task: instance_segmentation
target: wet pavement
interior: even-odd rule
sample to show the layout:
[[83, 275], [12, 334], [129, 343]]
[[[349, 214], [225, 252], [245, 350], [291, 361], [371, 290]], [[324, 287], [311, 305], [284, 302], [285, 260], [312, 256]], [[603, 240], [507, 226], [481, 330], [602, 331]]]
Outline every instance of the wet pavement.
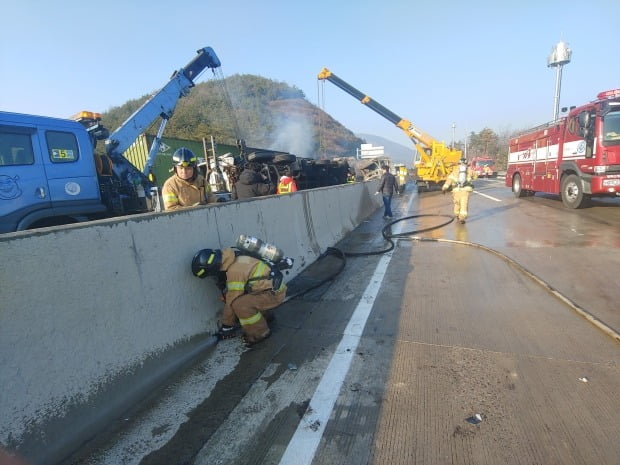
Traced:
[[[202, 360], [144, 403], [65, 463], [78, 464], [404, 464], [615, 464], [620, 456], [620, 344], [506, 260], [481, 248], [447, 242], [425, 242], [397, 239], [394, 250], [387, 254], [347, 257], [344, 269], [331, 281], [280, 306], [271, 338], [252, 349], [245, 349], [238, 340], [224, 341], [206, 351]], [[470, 201], [470, 217], [465, 226], [453, 223], [418, 235], [430, 238], [482, 244], [514, 260], [615, 330], [620, 329], [620, 290], [616, 278], [620, 263], [620, 199], [607, 200], [585, 210], [567, 210], [553, 195], [515, 199], [500, 180], [480, 180]], [[450, 196], [435, 192], [417, 194], [411, 185], [404, 196], [394, 199], [394, 210], [401, 216], [451, 214]], [[380, 232], [387, 223], [378, 211], [336, 247], [345, 252], [374, 252], [386, 246]], [[395, 223], [387, 232], [420, 231], [445, 221], [441, 216], [426, 216]], [[290, 288], [313, 285], [341, 264], [335, 257], [310, 270]]]

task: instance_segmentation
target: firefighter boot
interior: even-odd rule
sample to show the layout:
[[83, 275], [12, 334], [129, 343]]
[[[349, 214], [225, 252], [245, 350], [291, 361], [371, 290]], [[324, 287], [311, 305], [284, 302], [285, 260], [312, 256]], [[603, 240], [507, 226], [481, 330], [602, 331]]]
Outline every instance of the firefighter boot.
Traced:
[[222, 340], [229, 339], [236, 337], [238, 333], [238, 327], [226, 325], [222, 325], [216, 334], [215, 334], [218, 339], [218, 340]]

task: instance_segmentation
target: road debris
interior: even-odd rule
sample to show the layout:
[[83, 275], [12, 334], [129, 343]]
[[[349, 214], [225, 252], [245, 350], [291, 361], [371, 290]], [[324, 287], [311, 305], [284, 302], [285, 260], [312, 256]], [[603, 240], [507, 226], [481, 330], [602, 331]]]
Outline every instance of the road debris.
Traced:
[[473, 416], [466, 418], [466, 421], [470, 423], [475, 425], [481, 423], [483, 420], [483, 416], [480, 414], [478, 413]]

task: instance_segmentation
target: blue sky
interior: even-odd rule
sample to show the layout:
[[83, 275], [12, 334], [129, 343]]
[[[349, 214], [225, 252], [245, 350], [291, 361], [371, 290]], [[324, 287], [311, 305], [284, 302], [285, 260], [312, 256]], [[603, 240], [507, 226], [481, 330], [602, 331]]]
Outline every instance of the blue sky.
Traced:
[[[435, 0], [422, 2], [414, 0], [265, 0], [211, 1], [109, 0], [104, 2], [29, 0], [3, 0], [3, 26], [0, 30], [0, 110], [65, 117], [85, 109], [102, 112], [163, 87], [173, 72], [188, 63], [200, 47], [211, 46], [220, 58], [224, 75], [254, 74], [299, 87], [311, 103], [319, 104], [317, 74], [324, 67], [440, 141], [451, 142], [453, 123], [457, 141], [488, 126], [497, 132], [521, 129], [553, 119], [556, 72], [546, 64], [553, 46], [563, 39], [572, 50], [572, 61], [563, 68], [561, 106], [581, 104], [594, 99], [599, 91], [620, 87], [620, 28], [620, 0], [562, 1], [548, 0], [508, 2]], [[407, 146], [412, 143], [398, 128], [327, 81], [324, 85], [324, 110], [354, 132], [376, 134]], [[205, 72], [198, 81], [213, 79]]]

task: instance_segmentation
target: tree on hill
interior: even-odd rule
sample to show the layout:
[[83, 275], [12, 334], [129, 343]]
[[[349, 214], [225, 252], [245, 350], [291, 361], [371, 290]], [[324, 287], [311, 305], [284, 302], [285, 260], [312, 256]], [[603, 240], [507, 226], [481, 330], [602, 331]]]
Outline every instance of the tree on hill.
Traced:
[[[468, 158], [483, 156], [488, 156], [494, 159], [497, 167], [500, 169], [505, 169], [507, 164], [508, 148], [508, 140], [512, 135], [507, 132], [500, 134], [495, 133], [492, 129], [486, 127], [477, 133], [472, 131], [468, 137], [467, 150]], [[460, 141], [455, 147], [464, 151], [464, 143]]]
[[[222, 80], [212, 80], [198, 84], [188, 95], [179, 100], [173, 116], [166, 125], [165, 136], [184, 139], [197, 140], [212, 136], [220, 143], [235, 145], [237, 139], [244, 139], [247, 146], [289, 152], [302, 157], [319, 158], [325, 154], [328, 158], [348, 156], [355, 156], [358, 147], [364, 141], [307, 100], [302, 90], [284, 83], [253, 75], [235, 75]], [[120, 106], [111, 109], [103, 115], [103, 123], [112, 130], [120, 125], [150, 97], [146, 95], [138, 99], [131, 100]], [[146, 132], [155, 135], [159, 125], [158, 119]]]

